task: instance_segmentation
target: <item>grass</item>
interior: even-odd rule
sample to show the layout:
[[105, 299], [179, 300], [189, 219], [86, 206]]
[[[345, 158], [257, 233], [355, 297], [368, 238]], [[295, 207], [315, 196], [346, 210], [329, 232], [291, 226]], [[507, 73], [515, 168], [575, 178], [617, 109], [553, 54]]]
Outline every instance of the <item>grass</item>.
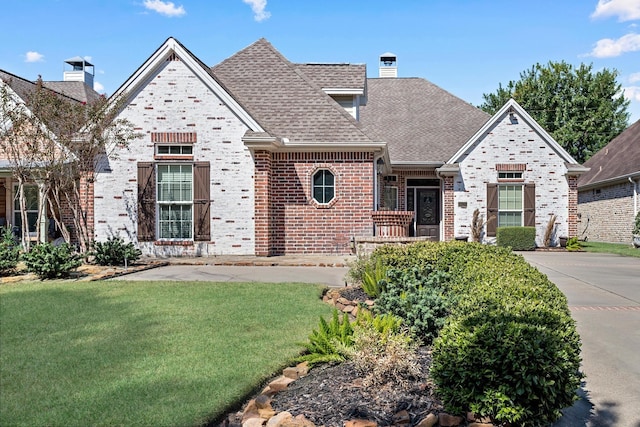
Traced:
[[626, 244], [605, 243], [601, 242], [589, 242], [580, 242], [583, 250], [587, 252], [607, 253], [620, 255], [625, 256], [640, 257], [640, 249], [637, 249], [630, 245]]
[[330, 315], [331, 309], [319, 299], [322, 287], [305, 284], [283, 284], [183, 282], [70, 282], [56, 281], [0, 286], [0, 425], [51, 426], [123, 425], [134, 426], [186, 426], [201, 425], [222, 415], [297, 355], [320, 316]]

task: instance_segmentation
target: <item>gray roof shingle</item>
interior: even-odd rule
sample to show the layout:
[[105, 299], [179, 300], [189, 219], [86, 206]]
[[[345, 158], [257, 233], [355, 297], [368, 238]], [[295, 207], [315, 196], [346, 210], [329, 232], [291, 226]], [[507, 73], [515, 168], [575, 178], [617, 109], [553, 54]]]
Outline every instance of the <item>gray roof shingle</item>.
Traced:
[[389, 156], [392, 163], [407, 162], [444, 163], [456, 153], [490, 118], [488, 114], [422, 78], [369, 78], [367, 82], [368, 99], [366, 106], [361, 107], [360, 118], [364, 131], [375, 137], [388, 143]]
[[629, 175], [640, 174], [640, 120], [638, 120], [600, 150], [584, 163], [584, 166], [591, 168], [590, 171], [581, 176], [578, 181], [578, 187], [596, 185], [601, 182], [610, 180], [616, 178], [621, 178], [625, 179]]
[[261, 39], [210, 69], [214, 76], [236, 100], [272, 137], [287, 138], [293, 142], [319, 142], [323, 143], [358, 142], [374, 142], [360, 128], [359, 124], [341, 107], [320, 89], [317, 84], [302, 71], [305, 67], [299, 67], [285, 59], [266, 39]]
[[310, 63], [306, 64], [296, 64], [295, 66], [300, 70], [312, 81], [318, 86], [323, 89], [328, 88], [358, 89], [364, 91], [366, 82], [366, 65], [362, 64], [319, 64]]
[[64, 95], [77, 101], [85, 103], [90, 103], [98, 99], [101, 96], [96, 91], [84, 83], [79, 81], [44, 81], [43, 85], [48, 88]]

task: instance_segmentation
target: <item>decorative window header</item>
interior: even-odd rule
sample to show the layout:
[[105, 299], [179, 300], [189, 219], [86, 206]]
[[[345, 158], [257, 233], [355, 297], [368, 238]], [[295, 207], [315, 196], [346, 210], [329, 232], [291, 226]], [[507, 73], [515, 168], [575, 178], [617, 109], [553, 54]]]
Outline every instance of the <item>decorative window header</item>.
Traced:
[[151, 142], [156, 143], [197, 143], [197, 132], [150, 132]]
[[509, 164], [496, 164], [495, 169], [496, 167], [496, 171], [501, 172], [516, 172], [520, 171], [521, 172], [526, 171], [526, 164], [511, 164], [507, 163]]

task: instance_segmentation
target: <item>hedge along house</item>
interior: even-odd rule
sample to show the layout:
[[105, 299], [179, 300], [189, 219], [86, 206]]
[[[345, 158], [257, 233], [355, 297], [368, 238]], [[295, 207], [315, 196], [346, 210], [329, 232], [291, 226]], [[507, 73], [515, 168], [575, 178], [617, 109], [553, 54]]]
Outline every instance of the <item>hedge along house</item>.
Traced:
[[210, 69], [176, 40], [170, 37], [116, 92], [115, 97], [125, 93], [128, 101], [120, 116], [135, 124], [144, 137], [99, 164], [94, 190], [95, 232], [97, 241], [119, 234], [137, 243], [146, 255], [164, 256], [235, 254], [273, 255], [303, 253], [350, 253], [352, 242], [377, 236], [448, 241], [467, 232], [474, 207], [505, 218], [500, 225], [525, 225], [531, 221], [531, 206], [525, 223], [524, 194], [532, 195], [535, 205], [534, 223], [543, 231], [550, 212], [558, 214], [561, 232], [572, 233], [576, 219], [568, 213], [575, 197], [575, 179], [583, 170], [513, 101], [494, 118], [421, 78], [398, 78], [395, 54], [381, 55], [380, 78], [367, 78], [364, 64], [295, 64], [287, 60], [263, 38]]
[[590, 167], [589, 172], [580, 177], [578, 184], [578, 206], [580, 218], [580, 237], [593, 241], [630, 244], [635, 216], [640, 210], [640, 120], [634, 123], [595, 154], [584, 165]]

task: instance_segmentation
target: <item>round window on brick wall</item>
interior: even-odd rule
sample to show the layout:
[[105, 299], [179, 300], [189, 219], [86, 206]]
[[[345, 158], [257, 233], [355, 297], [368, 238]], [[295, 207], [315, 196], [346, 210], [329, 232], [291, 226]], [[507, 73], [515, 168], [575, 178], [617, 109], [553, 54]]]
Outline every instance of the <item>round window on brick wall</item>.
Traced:
[[329, 204], [335, 197], [335, 178], [333, 173], [327, 169], [318, 169], [313, 175], [312, 181], [313, 191], [313, 199], [320, 204]]

